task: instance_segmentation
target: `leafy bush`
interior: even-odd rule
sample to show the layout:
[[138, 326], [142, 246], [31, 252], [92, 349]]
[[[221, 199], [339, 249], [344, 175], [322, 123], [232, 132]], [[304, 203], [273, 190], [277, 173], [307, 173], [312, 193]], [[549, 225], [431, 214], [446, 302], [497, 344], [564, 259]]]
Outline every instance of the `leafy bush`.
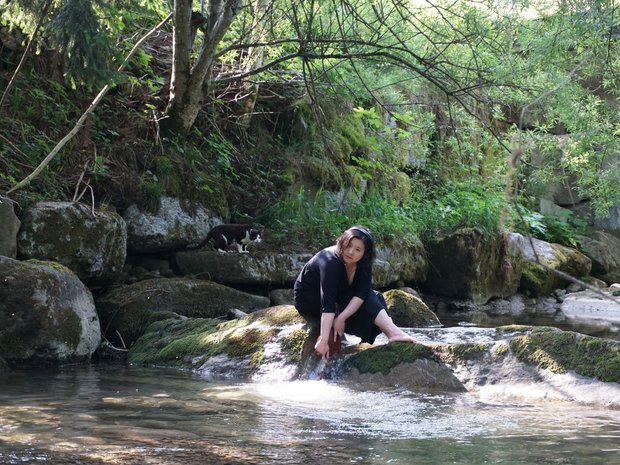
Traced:
[[371, 196], [359, 201], [344, 203], [337, 195], [321, 190], [311, 197], [302, 187], [297, 194], [286, 198], [267, 208], [260, 218], [260, 222], [268, 227], [269, 233], [267, 240], [274, 243], [289, 245], [294, 248], [302, 247], [316, 249], [331, 245], [340, 234], [350, 226], [361, 224], [371, 230], [378, 243], [395, 239], [409, 243], [414, 241], [419, 231], [419, 223], [410, 209], [378, 196]]
[[490, 189], [484, 186], [460, 183], [451, 183], [430, 193], [426, 193], [425, 198], [417, 200], [410, 210], [421, 226], [421, 240], [431, 239], [442, 232], [447, 232], [466, 227], [475, 227], [489, 234], [497, 232], [506, 203], [503, 191], [499, 189]]
[[585, 220], [575, 217], [569, 210], [564, 217], [555, 215], [544, 214], [526, 209], [520, 205], [518, 214], [515, 212], [515, 223], [514, 227], [515, 231], [525, 235], [530, 235], [538, 239], [571, 247], [579, 247], [578, 236], [583, 233], [587, 225]]

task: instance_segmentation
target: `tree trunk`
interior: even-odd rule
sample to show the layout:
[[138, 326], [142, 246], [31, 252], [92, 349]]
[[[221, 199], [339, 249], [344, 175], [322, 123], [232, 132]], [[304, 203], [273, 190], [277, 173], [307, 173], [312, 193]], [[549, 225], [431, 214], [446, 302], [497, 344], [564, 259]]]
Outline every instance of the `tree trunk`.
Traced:
[[[241, 95], [242, 99], [239, 114], [239, 122], [246, 127], [250, 124], [258, 95], [259, 91], [259, 84], [254, 84], [247, 82], [241, 87], [241, 91], [246, 95]], [[274, 0], [256, 0], [254, 6], [253, 15], [254, 21], [251, 28], [250, 43], [258, 43], [264, 38], [265, 34], [264, 28], [267, 11], [271, 8]], [[247, 51], [245, 58], [244, 72], [248, 72], [263, 65], [264, 49], [260, 47], [250, 47]]]
[[207, 22], [204, 33], [202, 48], [196, 61], [190, 71], [191, 44], [187, 47], [187, 42], [191, 37], [191, 10], [192, 2], [188, 0], [175, 0], [175, 12], [176, 16], [173, 53], [173, 75], [171, 79], [171, 89], [170, 100], [165, 119], [161, 123], [161, 128], [163, 132], [172, 131], [186, 133], [190, 131], [201, 109], [206, 96], [210, 90], [211, 75], [216, 57], [217, 47], [236, 16], [241, 4], [241, 0], [209, 0]]

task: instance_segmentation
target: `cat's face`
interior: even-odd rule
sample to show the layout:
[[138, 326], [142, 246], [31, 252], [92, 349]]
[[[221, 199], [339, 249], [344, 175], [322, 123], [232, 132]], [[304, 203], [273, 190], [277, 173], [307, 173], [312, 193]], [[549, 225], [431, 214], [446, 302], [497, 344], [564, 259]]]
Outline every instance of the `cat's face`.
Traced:
[[249, 237], [251, 241], [258, 243], [260, 243], [262, 238], [261, 236], [261, 232], [258, 230], [254, 229], [250, 229], [249, 233]]

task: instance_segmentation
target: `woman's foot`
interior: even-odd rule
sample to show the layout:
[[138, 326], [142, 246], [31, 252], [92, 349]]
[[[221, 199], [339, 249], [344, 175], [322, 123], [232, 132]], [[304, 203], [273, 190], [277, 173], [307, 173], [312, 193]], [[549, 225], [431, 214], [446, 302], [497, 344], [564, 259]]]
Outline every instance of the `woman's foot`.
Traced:
[[400, 342], [415, 343], [419, 343], [414, 338], [404, 333], [396, 335], [388, 338], [389, 342]]
[[381, 310], [374, 322], [382, 331], [388, 338], [389, 342], [403, 342], [414, 343], [418, 342], [415, 339], [408, 335], [401, 329], [395, 325], [385, 310]]

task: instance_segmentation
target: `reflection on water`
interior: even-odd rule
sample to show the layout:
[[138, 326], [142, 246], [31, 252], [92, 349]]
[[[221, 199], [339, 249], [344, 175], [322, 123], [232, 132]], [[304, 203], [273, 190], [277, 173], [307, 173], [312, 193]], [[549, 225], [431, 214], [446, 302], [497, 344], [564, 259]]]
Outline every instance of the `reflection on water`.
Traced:
[[15, 373], [0, 382], [0, 464], [159, 464], [163, 465], [226, 464], [462, 464], [603, 464], [620, 463], [620, 412], [565, 403], [513, 404], [483, 403], [469, 394], [440, 394], [418, 393], [376, 386], [358, 386], [326, 381], [306, 381], [238, 384], [210, 382], [189, 373], [169, 370], [98, 366], [32, 373]]

